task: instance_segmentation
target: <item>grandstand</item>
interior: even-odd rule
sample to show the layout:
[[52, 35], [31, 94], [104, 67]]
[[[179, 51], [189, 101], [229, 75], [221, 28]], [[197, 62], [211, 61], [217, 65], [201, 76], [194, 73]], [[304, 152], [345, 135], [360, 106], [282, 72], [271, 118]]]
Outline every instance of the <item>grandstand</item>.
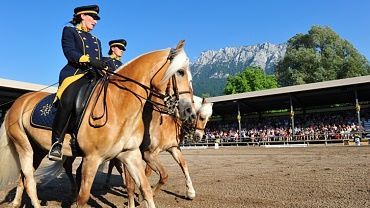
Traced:
[[[214, 103], [213, 107], [214, 115], [208, 127], [216, 128], [219, 123], [219, 130], [225, 132], [224, 127], [233, 129], [230, 133], [248, 131], [248, 127], [253, 126], [249, 123], [257, 122], [266, 118], [280, 121], [289, 122], [290, 131], [296, 131], [297, 126], [301, 127], [302, 119], [315, 114], [321, 114], [323, 118], [328, 113], [333, 115], [338, 114], [338, 116], [344, 112], [350, 115], [351, 121], [356, 127], [350, 127], [357, 130], [370, 130], [370, 119], [369, 115], [370, 103], [370, 76], [358, 77], [308, 84], [251, 92], [207, 98], [207, 101]], [[327, 143], [331, 141], [330, 136], [321, 131], [321, 135], [310, 136], [306, 136], [301, 140], [302, 135], [295, 136], [285, 139], [272, 138], [272, 140], [267, 140], [268, 143], [283, 143], [290, 139], [290, 142], [313, 142], [317, 141]], [[242, 134], [238, 134], [239, 138], [238, 144], [254, 144], [249, 138], [245, 138]], [[345, 135], [337, 133], [342, 136], [340, 142], [354, 138], [354, 131], [349, 133], [347, 129]], [[226, 144], [236, 140], [228, 134]], [[212, 143], [212, 138], [208, 138], [207, 142]], [[255, 139], [261, 141], [261, 137]], [[308, 137], [311, 141], [306, 141]]]
[[20, 96], [26, 93], [36, 91], [43, 91], [52, 93], [56, 92], [57, 87], [52, 86], [48, 86], [31, 83], [12, 80], [0, 78], [0, 121], [2, 121], [4, 116], [7, 109], [9, 109], [14, 100], [18, 98]]

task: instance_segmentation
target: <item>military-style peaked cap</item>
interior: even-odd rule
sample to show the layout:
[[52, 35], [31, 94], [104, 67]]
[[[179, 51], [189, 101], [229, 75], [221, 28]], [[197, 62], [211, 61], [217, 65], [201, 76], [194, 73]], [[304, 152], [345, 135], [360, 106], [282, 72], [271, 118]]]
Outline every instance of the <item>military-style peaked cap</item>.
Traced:
[[91, 16], [92, 17], [96, 20], [100, 20], [100, 18], [98, 14], [99, 14], [99, 6], [95, 5], [86, 5], [88, 6], [84, 6], [76, 7], [74, 10], [74, 15], [86, 14]]
[[123, 39], [116, 39], [118, 40], [113, 40], [109, 41], [109, 46], [111, 47], [115, 46], [120, 48], [125, 51], [125, 49], [126, 51], [127, 41]]

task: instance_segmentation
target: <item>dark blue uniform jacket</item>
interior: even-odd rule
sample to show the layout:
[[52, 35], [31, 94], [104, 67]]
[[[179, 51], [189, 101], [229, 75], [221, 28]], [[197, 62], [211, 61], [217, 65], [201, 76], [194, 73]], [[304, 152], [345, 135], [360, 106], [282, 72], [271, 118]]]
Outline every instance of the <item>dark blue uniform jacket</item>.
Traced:
[[68, 62], [61, 71], [59, 77], [59, 84], [61, 84], [63, 80], [67, 77], [85, 72], [89, 66], [85, 63], [80, 63], [79, 60], [82, 55], [89, 55], [90, 59], [94, 59], [101, 60], [102, 56], [101, 47], [101, 43], [99, 39], [91, 34], [92, 33], [82, 31], [77, 29], [76, 27], [67, 26], [63, 28], [62, 41], [62, 48], [65, 56]]
[[113, 58], [109, 57], [103, 57], [103, 59], [108, 65], [109, 69], [114, 71], [118, 69], [122, 64], [122, 62]]

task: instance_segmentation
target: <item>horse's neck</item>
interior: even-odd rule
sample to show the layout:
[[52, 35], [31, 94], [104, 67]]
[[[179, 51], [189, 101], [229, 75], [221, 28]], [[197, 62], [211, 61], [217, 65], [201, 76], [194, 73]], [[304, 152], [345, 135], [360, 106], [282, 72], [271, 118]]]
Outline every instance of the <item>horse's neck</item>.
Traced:
[[[119, 80], [122, 81], [116, 81], [116, 84], [123, 86], [129, 89], [130, 92], [123, 90], [127, 92], [115, 92], [120, 93], [132, 94], [131, 92], [135, 93], [144, 99], [147, 99], [150, 92], [148, 90], [153, 82], [160, 82], [164, 75], [165, 70], [167, 62], [168, 50], [161, 50], [142, 55], [129, 62], [118, 69], [116, 73], [120, 76]], [[126, 77], [134, 81], [126, 81], [121, 77]], [[158, 93], [163, 93], [164, 89], [157, 89]], [[117, 91], [117, 89], [114, 90]]]

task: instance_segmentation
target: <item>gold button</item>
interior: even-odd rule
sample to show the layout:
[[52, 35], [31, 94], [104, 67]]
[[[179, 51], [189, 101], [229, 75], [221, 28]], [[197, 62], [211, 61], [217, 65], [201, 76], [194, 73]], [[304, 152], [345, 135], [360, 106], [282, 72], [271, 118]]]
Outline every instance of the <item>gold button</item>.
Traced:
[[88, 44], [87, 46], [86, 44], [86, 48], [89, 48]]
[[97, 59], [98, 61], [98, 57], [94, 57]]
[[85, 36], [84, 38], [83, 36], [83, 40], [86, 40]]

